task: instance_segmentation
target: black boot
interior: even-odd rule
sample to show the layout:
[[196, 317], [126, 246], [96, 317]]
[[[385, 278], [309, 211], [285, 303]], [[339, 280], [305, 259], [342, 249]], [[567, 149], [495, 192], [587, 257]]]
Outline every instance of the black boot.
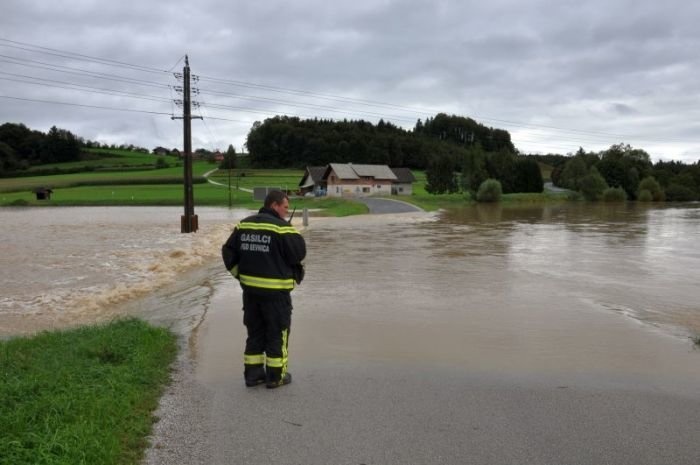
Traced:
[[275, 388], [289, 384], [292, 382], [292, 377], [290, 373], [286, 372], [282, 374], [282, 368], [272, 368], [268, 367], [267, 374], [267, 379], [266, 386], [269, 390]]
[[265, 383], [267, 379], [265, 369], [263, 365], [246, 365], [244, 371], [245, 383], [247, 387], [253, 387]]

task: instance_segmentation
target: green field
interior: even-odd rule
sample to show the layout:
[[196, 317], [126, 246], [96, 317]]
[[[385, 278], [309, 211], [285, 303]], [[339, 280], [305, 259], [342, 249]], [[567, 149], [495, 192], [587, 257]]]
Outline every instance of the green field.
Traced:
[[[165, 205], [179, 206], [183, 204], [184, 190], [182, 183], [182, 168], [122, 173], [85, 173], [27, 178], [0, 179], [0, 201], [0, 205], [86, 206], [91, 205], [118, 205], [122, 206]], [[240, 177], [231, 173], [231, 207], [255, 209], [259, 208], [261, 202], [253, 200], [252, 193], [242, 190], [257, 187], [278, 187], [295, 191], [303, 174], [301, 170], [243, 170]], [[341, 199], [293, 198], [290, 204], [298, 209], [323, 210], [312, 214], [319, 215], [330, 214], [336, 216], [366, 213], [368, 208], [363, 204]], [[216, 185], [209, 183], [198, 183], [193, 186], [195, 205], [229, 206], [228, 172], [218, 171], [209, 179], [226, 185]], [[36, 200], [31, 188], [38, 186], [51, 186], [54, 190], [51, 200]], [[194, 162], [193, 169], [195, 175], [201, 175], [215, 168], [212, 164], [205, 162]], [[142, 181], [154, 184], [121, 184]], [[159, 179], [154, 173], [163, 174]]]
[[[81, 166], [88, 161], [94, 165], [122, 171], [105, 171], [97, 170], [75, 173], [0, 179], [0, 205], [69, 205], [73, 206], [94, 205], [167, 205], [178, 206], [183, 204], [184, 195], [182, 166], [155, 169], [154, 165], [142, 166], [147, 162], [153, 163], [158, 157], [154, 155], [120, 150], [92, 149], [100, 158], [78, 162], [50, 165], [64, 170], [68, 165]], [[237, 208], [257, 208], [261, 202], [253, 200], [251, 192], [255, 187], [275, 187], [292, 192], [297, 190], [304, 171], [293, 169], [251, 169], [217, 170], [217, 165], [204, 161], [195, 161], [193, 165], [195, 205], [230, 206]], [[468, 193], [433, 195], [425, 191], [426, 178], [424, 171], [413, 171], [416, 178], [413, 187], [413, 195], [396, 197], [401, 200], [414, 204], [428, 211], [463, 206], [471, 201]], [[323, 210], [314, 214], [329, 214], [340, 216], [367, 212], [367, 207], [353, 200], [306, 198], [292, 198], [292, 207]], [[544, 194], [507, 194], [501, 199], [505, 202], [543, 202], [562, 199], [562, 195]], [[36, 200], [32, 190], [38, 187], [50, 187], [54, 191], [51, 200]], [[202, 175], [211, 171], [208, 179], [217, 184], [204, 182]], [[178, 160], [170, 156], [162, 158], [169, 162]]]
[[[111, 172], [87, 172], [27, 177], [5, 178], [0, 178], [0, 193], [30, 191], [37, 187], [51, 187], [52, 189], [90, 184], [96, 182], [103, 184], [112, 181], [116, 184], [121, 184], [153, 179], [153, 185], [167, 180], [169, 182], [175, 178], [183, 179], [183, 167], [172, 167], [159, 169], [142, 169]], [[193, 176], [201, 176], [208, 171], [216, 168], [216, 166], [202, 161], [193, 162]]]
[[105, 169], [117, 169], [140, 166], [141, 167], [154, 166], [158, 159], [162, 159], [170, 165], [174, 165], [181, 161], [177, 157], [169, 156], [160, 156], [148, 153], [115, 149], [89, 148], [82, 153], [83, 160], [71, 162], [57, 163], [39, 165], [30, 167], [28, 171], [55, 169], [65, 170], [85, 168], [94, 170]]

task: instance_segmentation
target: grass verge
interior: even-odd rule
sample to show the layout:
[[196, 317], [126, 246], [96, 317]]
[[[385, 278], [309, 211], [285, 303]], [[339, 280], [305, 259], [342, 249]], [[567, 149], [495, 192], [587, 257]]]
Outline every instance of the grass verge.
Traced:
[[164, 386], [170, 379], [170, 366], [177, 353], [176, 337], [165, 329], [155, 328], [135, 319], [125, 319], [102, 326], [85, 327], [61, 332], [45, 332], [30, 338], [19, 338], [0, 342], [0, 465], [48, 464], [137, 464], [141, 460], [154, 419], [153, 414]]

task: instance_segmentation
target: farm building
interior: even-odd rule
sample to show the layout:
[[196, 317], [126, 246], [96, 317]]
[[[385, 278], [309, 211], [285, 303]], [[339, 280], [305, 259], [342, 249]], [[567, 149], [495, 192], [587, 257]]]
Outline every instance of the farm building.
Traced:
[[391, 168], [386, 165], [355, 164], [351, 163], [346, 164], [332, 163], [324, 167], [307, 167], [303, 177], [299, 184], [302, 195], [308, 195], [312, 192], [314, 196], [347, 197], [360, 197], [374, 195], [412, 195], [412, 183], [416, 180], [408, 168]]
[[337, 164], [333, 163], [328, 165], [323, 177], [327, 185], [327, 195], [336, 197], [349, 196], [365, 196], [381, 194], [390, 195], [392, 184], [398, 179], [387, 165], [371, 165]]
[[393, 172], [397, 179], [392, 186], [392, 195], [412, 195], [412, 185], [416, 180], [415, 176], [414, 176], [409, 168], [391, 168], [392, 173]]
[[307, 167], [303, 177], [299, 184], [301, 194], [304, 195], [311, 193], [315, 196], [324, 196], [326, 192], [326, 184], [323, 179], [326, 169], [325, 165], [320, 167]]

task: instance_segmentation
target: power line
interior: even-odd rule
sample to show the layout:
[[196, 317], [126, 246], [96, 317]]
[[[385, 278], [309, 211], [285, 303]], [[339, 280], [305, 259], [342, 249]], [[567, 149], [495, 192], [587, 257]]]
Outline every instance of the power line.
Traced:
[[[103, 73], [65, 66], [52, 64], [29, 59], [22, 59], [6, 55], [0, 54], [0, 58], [5, 58], [0, 60], [2, 62], [23, 66], [42, 69], [46, 69], [63, 73], [74, 74], [85, 77], [89, 77], [129, 83], [145, 86], [163, 88], [167, 88], [168, 84], [160, 84], [155, 82]], [[35, 64], [22, 63], [23, 60]], [[64, 69], [56, 69], [58, 68], [66, 68]]]
[[285, 88], [234, 80], [224, 79], [199, 75], [201, 81], [207, 81], [248, 88], [267, 90], [272, 92], [315, 97], [321, 98], [327, 100], [345, 103], [353, 103], [361, 105], [379, 107], [385, 107], [395, 109], [403, 109], [414, 113], [429, 114], [434, 114], [439, 112], [432, 110], [415, 108], [382, 102], [353, 98], [330, 94], [318, 93], [306, 90], [301, 90]]
[[3, 95], [0, 95], [0, 98], [22, 101], [53, 104], [82, 107], [98, 109], [141, 113], [161, 115], [171, 116], [170, 113], [150, 111], [144, 110], [110, 107], [82, 104], [71, 103], [65, 102], [53, 101], [38, 99], [34, 99], [15, 97]]
[[[87, 92], [118, 96], [122, 96], [144, 100], [171, 102], [169, 98], [134, 93], [110, 89], [105, 89], [69, 83], [68, 82], [36, 78], [30, 76], [8, 73], [0, 71], [1, 74], [24, 78], [20, 79], [0, 77], [0, 79], [16, 82], [64, 89], [82, 92]], [[45, 82], [33, 82], [25, 79], [30, 79], [38, 81], [47, 81]], [[64, 85], [57, 85], [59, 84], [66, 84]]]
[[115, 60], [91, 56], [78, 53], [65, 51], [12, 40], [3, 38], [0, 38], [0, 42], [8, 42], [6, 43], [0, 43], [0, 46], [28, 51], [36, 53], [41, 53], [59, 57], [77, 59], [85, 61], [94, 62], [105, 65], [119, 67], [121, 68], [126, 67], [139, 71], [155, 73], [170, 73], [169, 71], [161, 70], [154, 68], [143, 66]]
[[200, 92], [208, 94], [232, 97], [247, 100], [269, 102], [293, 107], [323, 110], [333, 112], [358, 115], [362, 114], [375, 117], [379, 117], [383, 119], [388, 119], [415, 122], [415, 118], [408, 118], [396, 115], [388, 115], [380, 113], [370, 112], [364, 111], [340, 109], [341, 108], [311, 104], [306, 104], [257, 96], [250, 96], [216, 91], [200, 88]]

